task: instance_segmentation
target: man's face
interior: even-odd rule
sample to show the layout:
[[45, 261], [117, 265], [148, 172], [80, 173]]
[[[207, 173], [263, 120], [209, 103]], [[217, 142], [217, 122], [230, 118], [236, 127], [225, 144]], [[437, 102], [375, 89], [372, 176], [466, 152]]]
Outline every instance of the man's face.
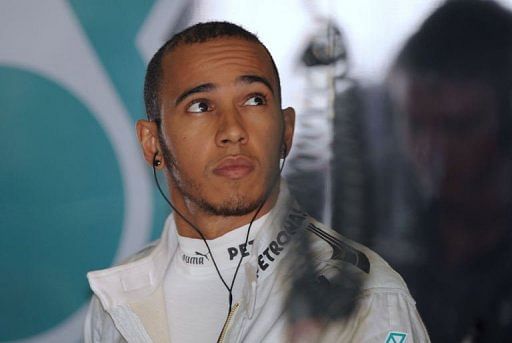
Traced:
[[484, 83], [473, 80], [462, 80], [440, 79], [435, 80], [411, 79], [405, 90], [403, 108], [407, 116], [406, 137], [410, 155], [423, 182], [435, 194], [452, 200], [464, 193], [465, 188], [475, 186], [484, 175], [498, 152], [498, 110], [496, 96], [492, 88]]
[[256, 209], [272, 186], [278, 185], [279, 163], [285, 145], [290, 148], [293, 131], [294, 114], [292, 109], [281, 111], [278, 92], [278, 83], [269, 57], [263, 47], [255, 43], [233, 38], [220, 38], [207, 42], [179, 46], [165, 56], [162, 61], [163, 81], [160, 89], [161, 119], [160, 145], [170, 176], [171, 191], [174, 197], [181, 197], [185, 202], [192, 203], [208, 213], [216, 215], [244, 215]]

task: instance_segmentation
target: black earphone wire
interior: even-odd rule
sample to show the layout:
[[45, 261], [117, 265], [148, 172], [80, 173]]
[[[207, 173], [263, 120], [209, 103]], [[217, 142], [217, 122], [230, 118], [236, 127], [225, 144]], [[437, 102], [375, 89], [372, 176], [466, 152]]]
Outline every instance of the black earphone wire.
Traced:
[[[215, 268], [222, 282], [230, 294], [230, 298], [232, 298], [231, 291], [229, 287], [222, 276], [209, 246], [204, 236], [200, 230], [190, 221], [179, 211], [174, 206], [165, 194], [162, 189], [157, 178], [155, 165], [153, 163], [153, 175], [158, 189], [160, 193], [172, 209], [174, 211], [188, 224], [198, 233], [205, 244], [210, 255]], [[153, 160], [155, 160], [158, 152], [156, 152]], [[229, 308], [231, 309], [231, 303]]]
[[[280, 179], [281, 174], [285, 164], [286, 158], [286, 144], [283, 144], [283, 162], [279, 170], [279, 174], [273, 182], [273, 185], [269, 189], [265, 195], [265, 197], [252, 219], [248, 228], [244, 245], [245, 248], [247, 248], [248, 241], [250, 233], [250, 231], [253, 222], [265, 203], [276, 182]], [[235, 280], [243, 258], [243, 256], [241, 256], [231, 283], [231, 289], [233, 289]], [[230, 310], [228, 313], [228, 315], [231, 310], [231, 303], [232, 299], [230, 299], [230, 307], [229, 305]], [[232, 296], [231, 292], [230, 294], [230, 298]]]
[[[188, 224], [198, 233], [205, 244], [210, 255], [216, 271], [220, 279], [227, 290], [229, 295], [228, 302], [228, 317], [232, 307], [233, 297], [232, 292], [237, 275], [243, 258], [243, 253], [241, 255], [230, 285], [230, 287], [224, 279], [220, 271], [206, 239], [203, 234], [196, 225], [195, 225], [189, 220], [179, 211], [176, 208], [162, 190], [157, 177], [155, 163], [158, 152], [154, 152], [152, 168], [153, 170], [153, 175], [159, 192], [172, 209], [174, 211]], [[246, 235], [245, 242], [243, 246], [247, 248], [248, 241], [250, 234], [251, 227], [257, 216], [266, 202], [275, 184], [280, 178], [283, 169], [285, 164], [287, 152], [287, 146], [283, 142], [283, 162], [279, 170], [279, 174], [267, 191], [262, 202], [255, 213], [250, 222]]]

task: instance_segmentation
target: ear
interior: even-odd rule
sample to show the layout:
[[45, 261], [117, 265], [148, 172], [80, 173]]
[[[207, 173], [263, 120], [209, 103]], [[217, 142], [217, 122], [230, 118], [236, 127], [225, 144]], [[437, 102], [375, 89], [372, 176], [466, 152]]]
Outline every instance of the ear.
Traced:
[[295, 112], [293, 108], [291, 107], [287, 107], [286, 109], [282, 110], [284, 122], [284, 136], [283, 138], [286, 145], [286, 155], [288, 155], [292, 146], [295, 123]]
[[160, 144], [158, 138], [158, 129], [157, 124], [153, 121], [143, 120], [139, 120], [136, 124], [136, 131], [139, 143], [141, 146], [143, 152], [144, 158], [149, 165], [153, 167], [153, 161], [156, 154], [156, 159], [161, 161], [160, 165], [155, 168], [160, 169], [164, 166], [163, 156], [161, 152]]

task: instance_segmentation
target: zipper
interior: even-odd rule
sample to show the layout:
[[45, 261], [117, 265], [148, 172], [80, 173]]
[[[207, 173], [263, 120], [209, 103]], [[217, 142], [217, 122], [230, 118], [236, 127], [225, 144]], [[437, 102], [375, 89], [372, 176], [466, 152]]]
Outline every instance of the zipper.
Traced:
[[224, 342], [224, 339], [229, 325], [235, 313], [239, 306], [239, 303], [235, 303], [232, 308], [230, 312], [227, 317], [223, 327], [220, 335], [217, 341], [217, 343], [221, 343]]

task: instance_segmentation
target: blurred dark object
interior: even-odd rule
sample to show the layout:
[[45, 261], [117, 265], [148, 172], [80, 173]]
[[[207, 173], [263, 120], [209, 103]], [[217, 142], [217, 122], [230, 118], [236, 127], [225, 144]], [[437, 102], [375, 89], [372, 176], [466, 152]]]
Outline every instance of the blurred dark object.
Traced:
[[308, 67], [322, 65], [331, 65], [341, 60], [345, 60], [347, 58], [346, 53], [345, 44], [340, 30], [332, 20], [327, 20], [325, 24], [326, 28], [315, 34], [308, 45], [302, 56], [302, 62]]
[[[301, 61], [305, 67], [307, 103], [300, 115], [302, 129], [294, 139], [296, 152], [288, 164], [291, 171], [287, 176], [291, 192], [306, 211], [316, 218], [323, 218], [329, 201], [331, 184], [331, 137], [333, 115], [346, 100], [348, 108], [354, 99], [344, 92], [354, 84], [347, 76], [347, 54], [341, 30], [330, 20], [324, 18], [319, 31], [314, 33], [302, 56]], [[295, 334], [314, 335], [315, 328], [320, 330], [323, 324], [348, 317], [356, 307], [356, 300], [361, 287], [360, 275], [350, 269], [350, 266], [333, 255], [332, 260], [340, 263], [330, 270], [335, 273], [328, 276], [322, 275], [312, 263], [314, 260], [307, 234], [301, 234], [296, 241], [297, 246], [290, 250], [299, 253], [293, 258], [291, 287], [286, 306], [293, 330], [292, 339], [304, 342], [304, 338], [297, 338]], [[361, 206], [359, 201], [348, 205], [358, 213], [363, 212], [353, 207]], [[344, 149], [342, 154], [354, 152], [350, 149]]]
[[293, 279], [292, 290], [288, 299], [287, 308], [291, 322], [295, 323], [300, 321], [313, 319], [323, 323], [327, 321], [337, 320], [348, 317], [353, 311], [356, 305], [356, 300], [361, 287], [361, 275], [356, 269], [349, 264], [344, 262], [337, 256], [332, 256], [333, 261], [337, 260], [336, 275], [329, 275], [329, 279], [324, 275], [320, 274], [311, 263], [314, 259], [307, 234], [301, 234], [293, 250], [302, 252], [295, 257], [292, 268], [294, 272], [292, 274], [298, 276]]
[[304, 103], [302, 109], [298, 114], [294, 139], [294, 147], [287, 163], [286, 177], [291, 192], [305, 210], [315, 218], [325, 222], [328, 217], [330, 197], [330, 174], [332, 117], [333, 107], [334, 79], [345, 75], [347, 68], [346, 51], [341, 31], [332, 20], [325, 18], [317, 18], [317, 30], [312, 32], [310, 40], [301, 56], [299, 67], [304, 78]]
[[397, 117], [397, 122], [408, 171], [401, 174], [409, 179], [401, 181], [402, 198], [409, 200], [398, 204], [410, 228], [418, 254], [389, 260], [404, 277], [410, 288], [433, 342], [501, 342], [512, 341], [512, 173], [511, 145], [512, 113], [512, 13], [491, 1], [450, 1], [438, 8], [406, 43], [395, 64], [389, 78], [390, 92]]
[[367, 135], [365, 131], [363, 93], [354, 80], [338, 77], [336, 81], [336, 89], [334, 101], [333, 135], [332, 150], [333, 154], [331, 163], [332, 169], [332, 227], [345, 236], [365, 245], [370, 245], [375, 217], [374, 212], [372, 176], [370, 171], [367, 141]]
[[[323, 216], [325, 207], [326, 187], [326, 174], [327, 172], [325, 166], [319, 165], [319, 169], [297, 169], [297, 162], [303, 164], [308, 158], [307, 152], [303, 150], [295, 157], [301, 160], [288, 163], [288, 166], [293, 165], [294, 169], [286, 175], [286, 179], [289, 185], [290, 191], [305, 210], [309, 214], [315, 218], [323, 219]], [[302, 147], [307, 143], [301, 143]], [[313, 159], [312, 163], [316, 163]]]

